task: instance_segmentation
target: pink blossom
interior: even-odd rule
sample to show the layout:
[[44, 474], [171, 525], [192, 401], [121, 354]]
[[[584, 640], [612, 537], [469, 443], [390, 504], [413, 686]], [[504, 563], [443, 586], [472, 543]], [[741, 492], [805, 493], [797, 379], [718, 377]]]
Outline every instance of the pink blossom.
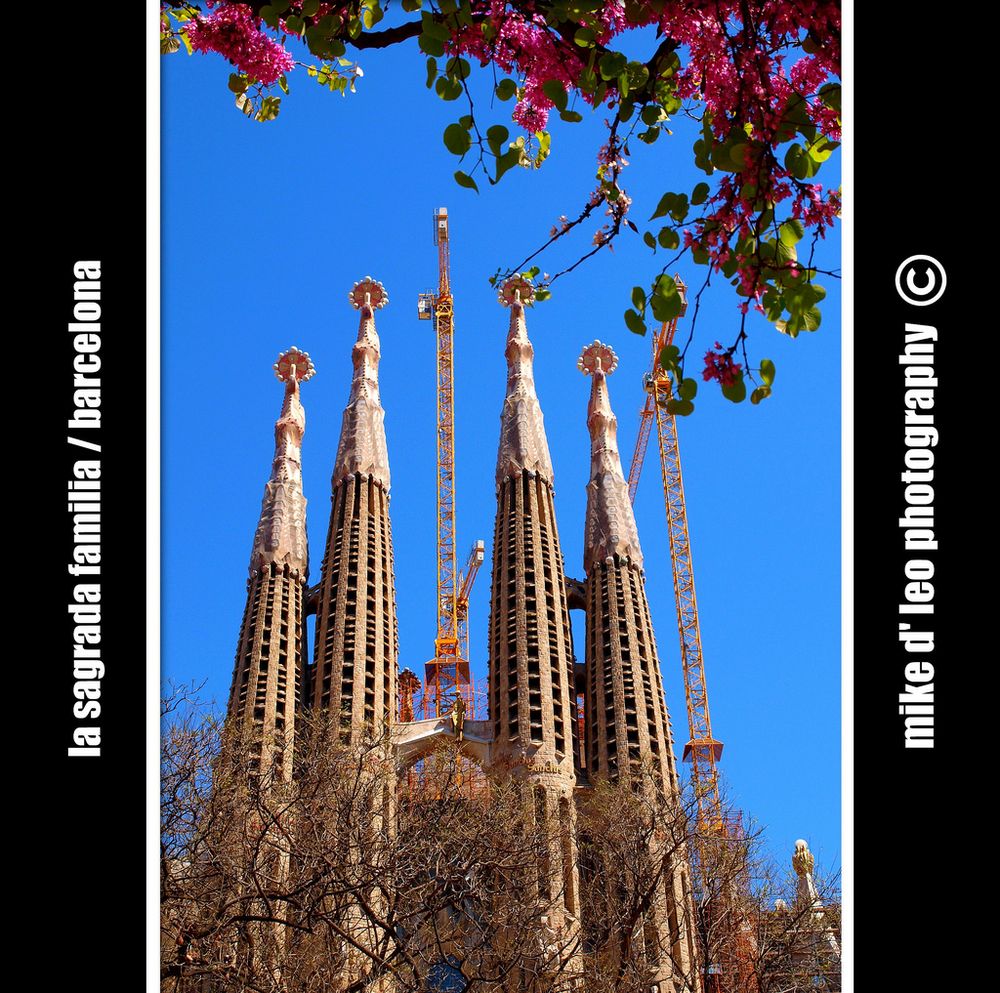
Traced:
[[209, 16], [200, 15], [187, 25], [187, 35], [194, 51], [219, 53], [250, 78], [266, 85], [272, 84], [294, 67], [294, 59], [278, 42], [264, 34], [260, 27], [260, 19], [253, 16], [248, 5], [239, 3], [221, 3]]

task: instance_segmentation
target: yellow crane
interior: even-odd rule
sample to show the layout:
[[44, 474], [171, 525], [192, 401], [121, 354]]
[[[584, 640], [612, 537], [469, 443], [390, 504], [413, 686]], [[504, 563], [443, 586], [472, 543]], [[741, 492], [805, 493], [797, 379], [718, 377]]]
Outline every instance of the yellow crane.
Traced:
[[741, 839], [740, 817], [725, 818], [719, 792], [717, 768], [724, 745], [713, 736], [710, 716], [676, 420], [665, 407], [671, 395], [671, 378], [660, 362], [661, 351], [672, 343], [679, 319], [687, 312], [684, 282], [674, 277], [684, 301], [679, 315], [663, 325], [653, 340], [651, 370], [644, 378], [646, 397], [629, 474], [629, 494], [633, 504], [654, 423], [658, 443], [674, 585], [689, 732], [682, 759], [691, 763], [691, 778], [696, 801], [697, 857], [701, 885], [703, 929], [713, 937], [706, 941], [705, 981], [708, 993], [749, 993], [756, 988], [753, 981], [753, 938], [738, 907], [734, 886], [739, 880], [729, 880], [721, 890], [711, 876], [720, 845]]
[[691, 776], [696, 800], [699, 829], [719, 833], [725, 829], [718, 785], [717, 766], [724, 746], [712, 733], [682, 474], [676, 420], [665, 408], [671, 394], [671, 378], [658, 361], [663, 349], [672, 343], [679, 319], [686, 311], [683, 282], [676, 279], [684, 302], [679, 315], [663, 325], [653, 340], [651, 369], [644, 382], [646, 397], [629, 474], [629, 499], [634, 500], [652, 428], [655, 422], [658, 443], [672, 566], [690, 737], [683, 750], [683, 760], [691, 763]]
[[463, 697], [469, 716], [474, 715], [474, 700], [469, 668], [467, 623], [469, 595], [484, 554], [483, 541], [475, 544], [464, 574], [457, 574], [455, 539], [454, 352], [453, 298], [450, 287], [449, 224], [447, 208], [441, 207], [434, 211], [434, 240], [438, 250], [438, 292], [421, 293], [418, 298], [418, 319], [434, 320], [436, 335], [436, 373], [437, 395], [436, 418], [437, 458], [437, 626], [433, 657], [426, 664], [423, 697], [423, 717], [438, 717], [450, 711], [458, 694]]

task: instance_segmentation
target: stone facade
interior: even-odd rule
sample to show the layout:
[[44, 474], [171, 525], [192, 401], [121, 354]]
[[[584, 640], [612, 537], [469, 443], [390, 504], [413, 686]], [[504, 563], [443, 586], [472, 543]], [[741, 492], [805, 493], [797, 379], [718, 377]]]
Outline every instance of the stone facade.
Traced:
[[332, 476], [332, 507], [317, 601], [314, 658], [309, 697], [314, 712], [329, 715], [347, 735], [355, 735], [363, 726], [375, 731], [395, 721], [398, 662], [398, 638], [392, 540], [389, 516], [389, 465], [378, 379], [380, 345], [373, 312], [388, 301], [383, 287], [368, 277], [353, 288], [350, 302], [360, 310], [360, 326], [352, 354], [354, 372]]
[[315, 374], [308, 355], [293, 347], [281, 355], [274, 367], [277, 377], [285, 383], [284, 401], [275, 428], [275, 451], [271, 474], [266, 485], [250, 558], [247, 599], [238, 643], [228, 709], [229, 730], [250, 746], [250, 761], [258, 774], [288, 780], [292, 776], [296, 711], [300, 705], [306, 640], [304, 606], [308, 567], [305, 500], [302, 485], [301, 446], [305, 428], [305, 413], [300, 400], [300, 384]]
[[[292, 775], [294, 714], [299, 707], [330, 717], [343, 742], [388, 731], [395, 755], [372, 769], [404, 769], [428, 755], [443, 738], [455, 738], [489, 776], [512, 777], [524, 786], [524, 805], [552, 843], [533, 884], [546, 903], [546, 924], [555, 940], [575, 945], [588, 909], [581, 905], [581, 870], [576, 832], [579, 808], [598, 779], [616, 780], [645, 766], [659, 796], [672, 800], [679, 794], [673, 747], [642, 568], [642, 553], [620, 460], [606, 380], [616, 359], [599, 341], [586, 348], [579, 367], [593, 376], [588, 413], [592, 467], [585, 527], [584, 584], [567, 580], [556, 521], [552, 465], [533, 375], [533, 354], [524, 314], [534, 291], [525, 279], [507, 281], [500, 299], [511, 310], [506, 341], [507, 385], [502, 407], [496, 473], [497, 500], [488, 637], [490, 714], [488, 720], [466, 720], [463, 710], [423, 721], [398, 721], [398, 641], [389, 504], [389, 464], [378, 378], [380, 347], [373, 313], [388, 301], [383, 286], [367, 276], [349, 294], [361, 320], [352, 354], [353, 376], [333, 469], [332, 506], [319, 584], [306, 590], [307, 556], [299, 449], [304, 429], [297, 366], [286, 363], [286, 397], [276, 429], [276, 453], [251, 557], [249, 590], [230, 702], [230, 719], [253, 729], [260, 763], [276, 761], [287, 779]], [[675, 967], [694, 976], [692, 935], [685, 930], [693, 915], [687, 865], [681, 852], [657, 891], [641, 927], [656, 975], [658, 993], [673, 993]], [[586, 609], [586, 665], [575, 664], [569, 614], [572, 605]], [[304, 614], [316, 613], [314, 663], [304, 674]], [[381, 816], [393, 817], [396, 783], [386, 781]], [[585, 695], [585, 728], [577, 724], [577, 690]]]

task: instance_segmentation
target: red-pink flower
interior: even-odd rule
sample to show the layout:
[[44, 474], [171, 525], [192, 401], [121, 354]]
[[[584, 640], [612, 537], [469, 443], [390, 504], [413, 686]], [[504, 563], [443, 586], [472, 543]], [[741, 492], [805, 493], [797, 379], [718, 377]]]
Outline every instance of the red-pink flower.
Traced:
[[[741, 365], [733, 362], [730, 354], [726, 352], [715, 352], [710, 350], [705, 355], [705, 368], [703, 372], [703, 380], [708, 381], [714, 379], [719, 381], [722, 386], [726, 387], [734, 385], [738, 380], [742, 369]], [[716, 347], [721, 348], [720, 344], [716, 341]]]
[[294, 59], [278, 42], [265, 34], [260, 28], [260, 19], [253, 16], [248, 5], [240, 3], [223, 3], [208, 16], [199, 16], [187, 25], [187, 35], [194, 51], [219, 53], [251, 78], [267, 85], [272, 84], [294, 67]]

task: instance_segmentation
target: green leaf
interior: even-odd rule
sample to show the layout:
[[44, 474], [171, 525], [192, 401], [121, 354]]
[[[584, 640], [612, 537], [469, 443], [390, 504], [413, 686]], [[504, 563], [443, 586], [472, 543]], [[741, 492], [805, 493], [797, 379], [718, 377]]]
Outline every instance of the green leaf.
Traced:
[[560, 118], [564, 121], [571, 123], [577, 123], [583, 120], [582, 114], [575, 111], [566, 110], [560, 112]]
[[448, 101], [452, 101], [459, 98], [463, 92], [463, 88], [461, 82], [455, 79], [443, 75], [439, 76], [435, 84], [435, 91], [442, 100]]
[[779, 238], [782, 243], [790, 246], [795, 244], [804, 237], [804, 227], [801, 221], [795, 218], [792, 218], [780, 225], [779, 230]]
[[643, 236], [643, 240], [647, 246], [655, 251], [656, 247], [656, 240], [651, 231], [646, 231]]
[[746, 386], [742, 372], [740, 373], [736, 381], [731, 386], [722, 386], [722, 394], [733, 403], [739, 403], [746, 399], [747, 393]]
[[581, 27], [574, 33], [574, 41], [577, 46], [584, 48], [588, 48], [593, 47], [596, 37], [593, 30], [586, 27]]
[[676, 345], [671, 344], [666, 346], [662, 349], [658, 358], [661, 368], [668, 372], [677, 373], [680, 350]]
[[305, 23], [302, 17], [295, 15], [290, 15], [284, 19], [285, 26], [290, 34], [301, 36], [305, 28]]
[[611, 80], [616, 78], [624, 71], [628, 63], [627, 58], [623, 54], [616, 52], [608, 52], [599, 59], [598, 67], [603, 80]]
[[660, 246], [668, 250], [676, 249], [679, 245], [679, 236], [676, 231], [668, 227], [664, 227], [660, 231], [657, 239]]
[[630, 309], [625, 312], [624, 317], [625, 323], [629, 330], [636, 334], [641, 336], [646, 334], [647, 329], [644, 319], [634, 310]]
[[625, 74], [628, 80], [628, 85], [629, 91], [637, 91], [642, 89], [648, 81], [649, 77], [649, 72], [645, 65], [636, 61], [630, 61], [626, 67]]
[[652, 220], [665, 216], [672, 211], [677, 201], [677, 194], [670, 192], [666, 192], [661, 198], [656, 209], [649, 219]]
[[829, 83], [823, 86], [819, 89], [818, 94], [822, 102], [839, 114], [841, 111], [841, 88], [840, 84]]
[[301, 12], [304, 17], [311, 17], [315, 16], [319, 9], [320, 5], [320, 0], [303, 0], [301, 8]]
[[695, 186], [691, 196], [691, 203], [694, 205], [699, 205], [707, 201], [710, 190], [709, 184], [702, 182]]
[[510, 99], [516, 94], [517, 88], [516, 84], [513, 79], [505, 78], [498, 83], [495, 89], [497, 97], [502, 101], [506, 101]]
[[515, 146], [504, 153], [497, 159], [497, 169], [496, 178], [493, 183], [498, 182], [507, 171], [520, 163], [523, 148]]
[[430, 56], [443, 56], [445, 53], [445, 41], [423, 34], [418, 37], [418, 45], [421, 51]]
[[646, 305], [646, 296], [645, 292], [641, 286], [636, 286], [632, 288], [631, 299], [636, 310], [640, 312], [644, 312]]
[[765, 385], [755, 388], [750, 396], [750, 402], [755, 405], [759, 404], [761, 400], [766, 398], [771, 395], [771, 388]]
[[661, 108], [653, 103], [643, 108], [640, 115], [641, 119], [648, 127], [658, 123], [666, 117]]
[[468, 131], [460, 124], [453, 123], [447, 126], [443, 134], [443, 140], [447, 149], [454, 154], [460, 156], [464, 156], [471, 146], [471, 137]]
[[555, 80], [547, 80], [542, 87], [543, 93], [551, 100], [558, 110], [565, 111], [567, 104], [567, 93], [562, 82]]
[[445, 68], [446, 74], [459, 80], [466, 80], [471, 74], [471, 65], [466, 59], [458, 57], [452, 57], [447, 62]]
[[547, 131], [535, 132], [538, 143], [538, 150], [533, 162], [534, 168], [539, 168], [544, 160], [548, 157], [551, 147], [551, 134]]
[[775, 367], [773, 361], [769, 359], [762, 359], [760, 365], [760, 375], [765, 385], [769, 387], [773, 384], [775, 373]]
[[473, 189], [478, 193], [478, 187], [474, 179], [469, 175], [461, 171], [456, 171], [454, 174], [454, 178], [459, 185], [465, 188]]
[[493, 125], [487, 131], [487, 140], [490, 147], [494, 154], [498, 157], [501, 155], [501, 146], [509, 139], [509, 131], [504, 125]]
[[234, 73], [229, 75], [228, 83], [228, 87], [233, 93], [238, 94], [245, 92], [248, 86], [248, 80], [247, 76], [243, 74]]
[[690, 399], [682, 399], [672, 398], [666, 402], [666, 409], [669, 414], [677, 416], [687, 416], [693, 412], [694, 406]]
[[268, 96], [263, 98], [260, 108], [255, 116], [255, 120], [263, 122], [276, 119], [280, 111], [281, 98], [274, 96]]
[[427, 69], [426, 86], [429, 89], [433, 87], [437, 76], [437, 63], [436, 59], [432, 57], [428, 57], [426, 65]]
[[697, 381], [691, 378], [685, 378], [680, 383], [678, 387], [678, 394], [684, 400], [693, 400], [697, 392], [698, 386]]

